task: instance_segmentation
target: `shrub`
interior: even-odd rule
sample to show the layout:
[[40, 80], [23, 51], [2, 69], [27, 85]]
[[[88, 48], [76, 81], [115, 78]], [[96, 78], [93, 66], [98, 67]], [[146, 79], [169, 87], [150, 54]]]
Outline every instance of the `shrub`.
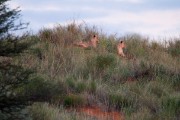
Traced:
[[75, 91], [76, 86], [75, 79], [72, 77], [70, 77], [66, 79], [66, 83], [68, 86], [69, 90], [73, 91], [74, 89]]
[[87, 87], [85, 83], [83, 82], [78, 82], [76, 86], [76, 90], [79, 94], [80, 93], [86, 90]]
[[167, 69], [162, 65], [156, 64], [155, 67], [155, 72], [156, 76], [162, 77], [167, 74]]
[[89, 92], [91, 93], [95, 93], [97, 88], [97, 85], [95, 81], [91, 81], [89, 87]]
[[128, 35], [124, 37], [125, 41], [127, 45], [126, 51], [127, 49], [128, 54], [139, 57], [146, 57], [148, 54], [149, 47], [148, 46], [148, 38], [143, 37], [137, 34], [131, 34], [133, 35]]
[[24, 36], [16, 38], [16, 39], [15, 41], [13, 37], [8, 38], [8, 40], [0, 41], [0, 56], [5, 56], [10, 57], [17, 56], [27, 50], [32, 46], [36, 44], [37, 43], [37, 39], [39, 39], [35, 36], [27, 35], [24, 39]]
[[32, 50], [33, 54], [35, 54], [39, 59], [43, 59], [44, 58], [43, 51], [41, 48], [35, 48]]
[[162, 100], [162, 107], [165, 112], [166, 110], [166, 113], [170, 116], [178, 115], [180, 112], [180, 96], [176, 95], [177, 96], [171, 96], [167, 97]]
[[176, 39], [172, 41], [169, 41], [168, 52], [174, 57], [179, 57], [180, 55], [180, 40], [178, 39]]
[[177, 88], [175, 89], [180, 90], [180, 74], [173, 74], [175, 75], [171, 76], [170, 82], [173, 84], [174, 88]]
[[[15, 97], [18, 94], [17, 89], [26, 85], [29, 84], [29, 80], [31, 76], [32, 74], [33, 76], [34, 71], [30, 69], [25, 69], [20, 66], [14, 65], [6, 61], [4, 62], [0, 62], [0, 84], [1, 82], [0, 87], [0, 102], [2, 101], [6, 101], [10, 100], [10, 99]], [[6, 95], [9, 94], [11, 95]], [[8, 104], [7, 102], [6, 104]]]
[[68, 94], [70, 95], [65, 96], [64, 101], [64, 103], [63, 103], [65, 107], [75, 107], [84, 105], [86, 101], [85, 100], [82, 96], [73, 94]]
[[53, 96], [61, 95], [66, 93], [66, 89], [63, 84], [60, 84], [55, 82], [44, 80], [44, 78], [40, 76], [35, 76], [37, 77], [32, 78], [29, 84], [27, 84], [24, 88], [24, 95], [30, 98], [31, 100], [36, 101], [52, 101], [50, 100], [54, 97]]
[[158, 119], [154, 117], [151, 112], [148, 108], [144, 107], [145, 108], [141, 108], [137, 110], [135, 110], [137, 111], [133, 113], [129, 115], [128, 115], [127, 119], [130, 120], [156, 120]]
[[46, 29], [48, 28], [41, 30], [40, 29], [39, 35], [40, 39], [44, 41], [52, 40], [51, 39], [51, 38], [53, 31], [50, 29]]
[[80, 93], [86, 90], [87, 86], [86, 85], [83, 81], [77, 81], [76, 78], [70, 77], [66, 79], [66, 83], [68, 87], [69, 92], [75, 92]]
[[114, 36], [111, 36], [113, 37], [109, 37], [108, 39], [105, 38], [100, 41], [101, 43], [102, 48], [105, 50], [110, 53], [116, 53], [116, 48], [117, 50], [116, 46], [116, 42]]
[[150, 82], [147, 87], [149, 89], [150, 93], [154, 94], [155, 95], [159, 98], [164, 97], [162, 96], [167, 96], [169, 91], [168, 92], [168, 87], [170, 86], [162, 85], [162, 83], [159, 83], [155, 81], [151, 82]]
[[63, 106], [58, 107], [47, 103], [34, 103], [33, 105], [28, 107], [30, 115], [31, 115], [31, 118], [27, 118], [27, 119], [40, 120], [92, 120], [92, 117], [90, 117], [80, 114], [76, 113], [76, 111], [72, 110], [68, 110], [62, 107]]
[[116, 109], [120, 109], [131, 106], [132, 104], [132, 102], [124, 97], [124, 96], [116, 94], [113, 94], [113, 93], [109, 95], [109, 105], [115, 107]]
[[165, 46], [164, 48], [163, 44], [159, 43], [155, 41], [152, 41], [150, 44], [150, 48], [154, 51], [152, 52], [160, 51], [164, 51], [165, 50]]
[[107, 70], [112, 68], [113, 70], [113, 66], [114, 68], [116, 63], [116, 59], [115, 55], [111, 54], [104, 54], [100, 55], [94, 56], [88, 59], [87, 60], [85, 69], [83, 70], [83, 74], [86, 79], [88, 79], [87, 77], [91, 76], [92, 77], [94, 78], [92, 79], [97, 79], [98, 77], [102, 77], [102, 75], [104, 75]]
[[96, 57], [96, 66], [97, 70], [103, 70], [109, 67], [114, 67], [115, 63], [115, 59], [116, 59], [114, 55], [113, 54], [109, 54], [107, 55], [100, 55]]

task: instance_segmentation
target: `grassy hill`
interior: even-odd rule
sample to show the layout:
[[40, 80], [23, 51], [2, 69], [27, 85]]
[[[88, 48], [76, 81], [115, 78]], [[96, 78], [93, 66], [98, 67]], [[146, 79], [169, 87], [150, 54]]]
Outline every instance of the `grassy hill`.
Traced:
[[[31, 104], [27, 107], [29, 116], [30, 115], [33, 120], [79, 120], [88, 120], [95, 119], [93, 117], [78, 114], [77, 109], [87, 106], [97, 106], [105, 111], [117, 111], [123, 114], [124, 118], [128, 120], [144, 120], [148, 119], [153, 120], [162, 119], [164, 120], [179, 119], [180, 107], [180, 38], [175, 38], [162, 43], [151, 41], [149, 39], [136, 34], [128, 35], [118, 38], [113, 35], [109, 36], [103, 33], [95, 27], [87, 27], [83, 25], [77, 25], [73, 23], [66, 26], [58, 26], [52, 29], [41, 29], [37, 35], [29, 35], [19, 40], [16, 47], [10, 44], [8, 51], [12, 51], [5, 57], [1, 55], [0, 59], [3, 65], [8, 64], [19, 66], [24, 70], [28, 70], [32, 71], [28, 76], [23, 79], [27, 80], [26, 84], [20, 85], [14, 89], [10, 93], [17, 97], [23, 97], [27, 101], [31, 101]], [[85, 49], [73, 46], [73, 42], [81, 40], [86, 41], [94, 34], [98, 34], [100, 42], [97, 49]], [[117, 56], [116, 49], [116, 44], [120, 39], [125, 41], [127, 47], [125, 50], [125, 54], [131, 59], [127, 59]], [[16, 69], [7, 68], [11, 70], [17, 75], [13, 77], [13, 74], [8, 74], [14, 79], [18, 79], [25, 74], [19, 75]], [[5, 74], [1, 71], [0, 78], [4, 78]], [[7, 41], [3, 41], [1, 45], [6, 44]], [[1, 53], [4, 50], [1, 46]], [[5, 70], [2, 66], [0, 70]], [[15, 52], [19, 50], [23, 52]]]

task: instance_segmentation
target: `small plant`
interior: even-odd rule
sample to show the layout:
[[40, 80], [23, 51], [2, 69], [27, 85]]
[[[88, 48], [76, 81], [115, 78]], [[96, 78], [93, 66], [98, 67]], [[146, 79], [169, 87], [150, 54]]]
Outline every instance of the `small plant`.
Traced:
[[174, 74], [171, 78], [171, 82], [176, 89], [179, 90], [180, 90], [180, 74]]
[[28, 107], [28, 110], [31, 116], [32, 117], [28, 119], [39, 120], [92, 120], [92, 118], [79, 114], [75, 113], [77, 112], [75, 111], [68, 110], [62, 106], [57, 107], [59, 106], [52, 105], [48, 103], [41, 103], [37, 102], [39, 103], [34, 103], [32, 106]]
[[91, 81], [89, 87], [89, 92], [91, 93], [95, 93], [97, 88], [97, 85], [95, 81]]
[[169, 42], [168, 51], [173, 57], [179, 57], [180, 55], [180, 40], [179, 39], [175, 39], [175, 40]]
[[53, 31], [50, 29], [46, 29], [48, 28], [41, 30], [40, 29], [39, 35], [41, 40], [46, 41], [52, 40], [51, 39], [51, 38]]
[[105, 39], [101, 40], [101, 46], [102, 46], [104, 50], [108, 51], [110, 53], [116, 53], [116, 41], [112, 38], [108, 38], [110, 39]]
[[76, 107], [81, 106], [85, 104], [85, 100], [82, 96], [73, 94], [68, 94], [70, 95], [65, 96], [64, 101], [64, 103], [63, 103], [65, 107]]
[[20, 66], [15, 65], [11, 64], [6, 61], [4, 62], [0, 62], [0, 84], [1, 82], [0, 87], [0, 97], [1, 95], [0, 102], [4, 99], [8, 99], [9, 98], [5, 95], [8, 93], [14, 93], [16, 90], [17, 89], [28, 84], [29, 84], [29, 80], [31, 76], [32, 74], [33, 76], [34, 71], [29, 69], [25, 69]]
[[127, 45], [126, 50], [126, 52], [130, 55], [138, 57], [143, 57], [143, 58], [147, 56], [148, 56], [149, 51], [148, 42], [148, 38], [143, 37], [137, 34], [130, 34], [132, 35], [128, 35], [124, 37], [126, 45]]
[[32, 50], [33, 54], [34, 54], [40, 59], [42, 60], [44, 58], [43, 54], [43, 50], [39, 48], [35, 48]]
[[160, 84], [162, 83], [152, 82], [151, 81], [149, 88], [150, 93], [154, 94], [155, 95], [159, 98], [164, 97], [162, 96], [167, 96], [168, 95], [168, 91], [166, 90], [169, 88], [165, 89], [163, 85]]
[[159, 76], [164, 77], [162, 76], [168, 74], [167, 69], [162, 65], [160, 65], [156, 64], [155, 68], [155, 72], [156, 76]]
[[165, 98], [164, 98], [162, 102], [162, 107], [165, 112], [166, 110], [166, 113], [170, 116], [175, 116], [176, 115], [177, 116], [180, 112], [180, 96], [170, 96]]
[[23, 89], [23, 91], [22, 91], [25, 96], [33, 100], [34, 101], [48, 101], [50, 102], [53, 97], [59, 95], [65, 94], [66, 92], [65, 86], [63, 84], [59, 84], [56, 82], [51, 82], [47, 80], [46, 81], [43, 77], [39, 76], [34, 76], [29, 83], [29, 84], [26, 85]]
[[133, 103], [124, 97], [120, 95], [116, 94], [110, 94], [109, 97], [109, 104], [110, 106], [114, 106], [116, 109], [120, 109], [131, 106], [132, 104]]
[[85, 83], [83, 82], [78, 82], [76, 86], [76, 90], [79, 94], [80, 93], [86, 90], [87, 87]]
[[109, 67], [113, 67], [115, 64], [115, 59], [116, 59], [114, 55], [110, 54], [106, 55], [101, 55], [97, 56], [96, 61], [96, 68], [99, 70], [103, 70]]
[[74, 90], [76, 87], [75, 79], [71, 77], [69, 78], [68, 79], [67, 77], [66, 82], [70, 90]]

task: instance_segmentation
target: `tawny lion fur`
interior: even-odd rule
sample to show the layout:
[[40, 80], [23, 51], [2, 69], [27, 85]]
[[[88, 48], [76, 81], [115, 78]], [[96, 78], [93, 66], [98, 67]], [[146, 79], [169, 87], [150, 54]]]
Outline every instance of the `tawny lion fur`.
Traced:
[[90, 41], [86, 42], [81, 41], [77, 43], [74, 43], [74, 45], [76, 45], [80, 47], [85, 48], [91, 47], [96, 48], [97, 46], [98, 41], [99, 43], [98, 36], [96, 35], [94, 35], [91, 39]]
[[126, 47], [124, 41], [120, 41], [117, 46], [117, 51], [119, 56], [125, 57], [125, 55], [123, 49]]

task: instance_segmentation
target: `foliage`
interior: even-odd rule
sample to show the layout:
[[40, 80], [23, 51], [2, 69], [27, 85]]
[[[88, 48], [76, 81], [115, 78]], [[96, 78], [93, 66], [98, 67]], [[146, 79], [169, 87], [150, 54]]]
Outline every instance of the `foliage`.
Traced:
[[11, 36], [7, 38], [5, 39], [7, 40], [0, 41], [0, 56], [2, 56], [11, 57], [16, 56], [28, 49], [33, 45], [37, 43], [37, 38], [34, 36], [27, 34], [22, 35], [24, 36], [13, 38], [15, 37]]
[[74, 111], [69, 111], [62, 107], [63, 106], [58, 107], [53, 105], [51, 105], [47, 103], [34, 103], [31, 107], [29, 107], [30, 112], [31, 110], [31, 116], [33, 120], [92, 120], [92, 118], [91, 117], [85, 116], [78, 114]]
[[29, 84], [25, 85], [22, 90], [21, 89], [23, 95], [27, 97], [25, 98], [29, 98], [29, 100], [36, 101], [48, 101], [50, 102], [54, 96], [57, 96], [61, 94], [61, 95], [66, 93], [64, 92], [66, 92], [64, 87], [63, 84], [59, 83], [49, 82], [51, 81], [45, 80], [41, 77], [39, 76], [34, 76], [34, 77], [30, 79]]
[[132, 105], [132, 101], [130, 101], [126, 98], [120, 95], [116, 94], [113, 94], [113, 93], [109, 95], [109, 102], [110, 106], [112, 106], [116, 108], [117, 109], [119, 109], [131, 106]]
[[10, 10], [9, 6], [5, 3], [10, 0], [1, 0], [0, 3], [0, 40], [6, 39], [10, 32], [15, 31], [26, 28], [27, 27], [27, 23], [26, 23], [19, 22], [19, 23], [15, 20], [18, 20], [20, 17], [20, 12], [19, 8], [11, 9]]
[[174, 96], [172, 95], [171, 97], [169, 96], [163, 99], [165, 100], [162, 101], [162, 106], [164, 111], [165, 110], [167, 114], [171, 116], [171, 117], [176, 116], [179, 114], [180, 110], [180, 97], [178, 96]]
[[[124, 36], [119, 38], [113, 35], [109, 36], [99, 32], [96, 29], [87, 27], [82, 25], [77, 25], [73, 23], [66, 26], [59, 25], [52, 29], [42, 29], [36, 36], [27, 36], [24, 38], [17, 38], [20, 39], [18, 48], [20, 52], [14, 52], [13, 44], [9, 46], [10, 50], [8, 49], [6, 55], [11, 57], [1, 57], [4, 61], [8, 61], [13, 65], [21, 66], [22, 70], [32, 69], [36, 72], [28, 76], [28, 82], [20, 86], [15, 89], [19, 96], [25, 96], [27, 101], [36, 102], [42, 102], [30, 105], [30, 113], [33, 119], [54, 119], [58, 118], [75, 119], [80, 119], [76, 113], [71, 111], [66, 112], [66, 109], [75, 110], [83, 106], [94, 106], [96, 105], [106, 111], [114, 110], [123, 113], [126, 119], [177, 119], [179, 110], [179, 76], [180, 66], [178, 54], [174, 54], [174, 52], [170, 52], [170, 48], [180, 48], [170, 45], [169, 48], [158, 42], [150, 42], [149, 39], [136, 34]], [[98, 34], [100, 42], [97, 49], [93, 49], [87, 50], [73, 45], [74, 42], [79, 40], [88, 41], [92, 34]], [[132, 55], [135, 59], [123, 58], [119, 57], [116, 52], [116, 42], [121, 39], [125, 41], [127, 47], [124, 53]], [[15, 68], [13, 73], [10, 69], [11, 74], [7, 72], [10, 76], [17, 73], [16, 72], [23, 77], [25, 74], [19, 74], [18, 71], [20, 69]], [[1, 73], [0, 77], [6, 76], [5, 73]], [[26, 43], [28, 47], [22, 47]], [[7, 40], [1, 43], [6, 44]], [[87, 119], [83, 115], [82, 119]], [[4, 48], [0, 48], [3, 52]], [[2, 71], [6, 69], [3, 68]]]
[[0, 94], [1, 98], [0, 100], [8, 99], [8, 96], [11, 97], [13, 96], [10, 96], [17, 93], [14, 93], [17, 88], [22, 86], [28, 83], [29, 81], [29, 79], [30, 75], [34, 72], [31, 70], [27, 70], [23, 68], [20, 66], [13, 65], [9, 63], [0, 63], [0, 83], [1, 81], [0, 88]]
[[85, 100], [84, 98], [78, 95], [72, 94], [68, 94], [70, 95], [65, 96], [64, 101], [64, 106], [69, 107], [75, 107], [84, 105], [86, 101]]
[[168, 51], [173, 57], [177, 56], [178, 58], [180, 55], [180, 40], [179, 39], [175, 39], [175, 40], [169, 42]]
[[99, 70], [103, 70], [109, 67], [113, 67], [113, 66], [115, 62], [115, 56], [113, 55], [99, 55], [98, 57], [97, 55], [96, 62], [96, 69]]

